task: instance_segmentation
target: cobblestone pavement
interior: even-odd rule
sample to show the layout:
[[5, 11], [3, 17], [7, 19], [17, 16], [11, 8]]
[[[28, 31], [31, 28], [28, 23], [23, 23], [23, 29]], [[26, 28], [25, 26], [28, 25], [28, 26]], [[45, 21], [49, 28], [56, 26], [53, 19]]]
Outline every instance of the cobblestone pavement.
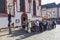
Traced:
[[13, 31], [14, 32], [10, 35], [8, 35], [8, 31], [0, 32], [0, 40], [60, 40], [60, 25], [57, 25], [57, 27], [55, 29], [47, 31], [40, 33], [26, 33], [26, 32], [21, 30], [17, 30]]

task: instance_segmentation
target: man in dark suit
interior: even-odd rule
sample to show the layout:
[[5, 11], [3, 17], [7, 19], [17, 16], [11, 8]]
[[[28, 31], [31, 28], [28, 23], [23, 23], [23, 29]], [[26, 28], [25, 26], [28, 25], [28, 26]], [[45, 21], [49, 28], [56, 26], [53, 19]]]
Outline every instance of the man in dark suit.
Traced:
[[43, 25], [41, 20], [39, 23], [40, 32], [44, 31], [43, 30], [42, 27]]
[[8, 17], [9, 25], [11, 22], [11, 14], [9, 12]]
[[13, 33], [11, 31], [11, 25], [10, 27], [11, 19], [11, 14], [9, 12], [8, 17], [8, 22], [9, 34]]

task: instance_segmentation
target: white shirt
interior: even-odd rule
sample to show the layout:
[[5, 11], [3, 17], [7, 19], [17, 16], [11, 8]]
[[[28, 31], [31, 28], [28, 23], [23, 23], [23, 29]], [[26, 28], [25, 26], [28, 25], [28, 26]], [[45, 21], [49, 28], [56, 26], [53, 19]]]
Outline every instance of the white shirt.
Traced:
[[39, 26], [39, 21], [37, 21], [36, 24], [36, 26]]

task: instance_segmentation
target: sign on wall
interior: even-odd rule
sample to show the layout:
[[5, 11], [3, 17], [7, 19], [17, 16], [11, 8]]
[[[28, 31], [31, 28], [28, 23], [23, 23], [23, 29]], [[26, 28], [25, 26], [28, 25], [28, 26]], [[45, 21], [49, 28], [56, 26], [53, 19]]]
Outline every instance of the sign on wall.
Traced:
[[15, 20], [16, 23], [20, 23], [20, 20], [18, 19]]

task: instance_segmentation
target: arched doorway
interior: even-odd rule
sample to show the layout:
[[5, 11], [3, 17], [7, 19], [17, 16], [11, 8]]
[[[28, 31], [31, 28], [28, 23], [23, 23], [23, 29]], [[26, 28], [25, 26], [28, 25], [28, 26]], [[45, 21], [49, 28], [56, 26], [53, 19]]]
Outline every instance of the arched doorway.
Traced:
[[21, 22], [22, 28], [24, 28], [26, 27], [22, 24], [27, 20], [28, 22], [28, 17], [26, 13], [23, 13], [21, 16]]

